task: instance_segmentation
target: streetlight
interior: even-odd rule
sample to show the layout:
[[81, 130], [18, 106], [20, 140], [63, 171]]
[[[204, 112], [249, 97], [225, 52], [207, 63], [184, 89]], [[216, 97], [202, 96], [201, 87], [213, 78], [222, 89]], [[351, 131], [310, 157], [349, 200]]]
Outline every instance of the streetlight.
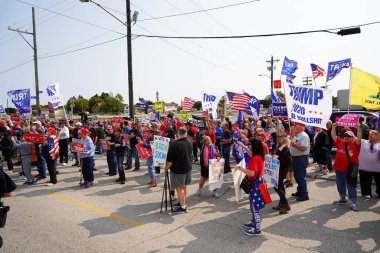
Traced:
[[[271, 76], [269, 76], [264, 74], [260, 74], [257, 76], [262, 77], [267, 77], [272, 80]], [[270, 89], [270, 96], [272, 93], [272, 84], [271, 82]]]
[[[132, 63], [132, 49], [131, 28], [131, 19], [130, 0], [126, 0], [126, 22], [121, 21], [120, 19], [115, 16], [114, 15], [99, 4], [91, 0], [80, 0], [80, 2], [92, 2], [104, 11], [106, 12], [121, 23], [127, 27], [127, 38], [128, 70], [128, 81], [129, 103], [129, 113], [131, 118], [134, 118], [134, 114], [133, 93], [133, 84]], [[138, 15], [137, 11], [133, 15], [133, 21], [136, 23]]]

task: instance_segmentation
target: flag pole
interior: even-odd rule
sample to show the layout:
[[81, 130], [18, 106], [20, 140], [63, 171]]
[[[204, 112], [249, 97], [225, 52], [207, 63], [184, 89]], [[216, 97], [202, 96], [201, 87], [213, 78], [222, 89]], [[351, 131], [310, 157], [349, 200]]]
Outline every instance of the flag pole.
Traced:
[[350, 62], [350, 76], [349, 80], [350, 78], [349, 84], [349, 88], [348, 103], [348, 114], [350, 113], [350, 109], [351, 97], [351, 88], [352, 82], [351, 78], [352, 70], [352, 62]]

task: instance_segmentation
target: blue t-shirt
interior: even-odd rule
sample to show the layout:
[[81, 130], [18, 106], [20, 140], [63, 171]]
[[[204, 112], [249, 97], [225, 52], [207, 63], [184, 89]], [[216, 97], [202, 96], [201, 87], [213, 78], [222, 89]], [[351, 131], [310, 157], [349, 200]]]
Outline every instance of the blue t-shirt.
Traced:
[[129, 134], [129, 133], [131, 129], [132, 128], [128, 127], [124, 129], [124, 134]]
[[221, 136], [223, 133], [223, 131], [221, 127], [217, 127], [215, 130], [216, 136]]

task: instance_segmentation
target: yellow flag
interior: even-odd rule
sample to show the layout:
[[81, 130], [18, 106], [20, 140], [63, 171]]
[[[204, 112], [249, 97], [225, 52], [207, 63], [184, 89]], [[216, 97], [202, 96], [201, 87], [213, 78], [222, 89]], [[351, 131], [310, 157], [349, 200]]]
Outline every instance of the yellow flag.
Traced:
[[359, 69], [352, 67], [351, 78], [350, 102], [351, 105], [359, 105], [364, 107], [367, 109], [376, 110], [380, 109], [380, 77], [371, 74], [363, 71]]

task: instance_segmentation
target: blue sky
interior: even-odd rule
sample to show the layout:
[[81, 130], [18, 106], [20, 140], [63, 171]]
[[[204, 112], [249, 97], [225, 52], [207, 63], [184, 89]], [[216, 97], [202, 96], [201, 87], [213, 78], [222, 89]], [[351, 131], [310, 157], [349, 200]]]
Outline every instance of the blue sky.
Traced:
[[[284, 56], [297, 61], [299, 65], [296, 82], [301, 85], [303, 76], [311, 76], [310, 63], [315, 63], [326, 69], [329, 61], [351, 58], [354, 66], [378, 76], [380, 75], [380, 51], [378, 47], [380, 40], [380, 24], [362, 27], [361, 34], [341, 37], [337, 35], [325, 33], [263, 38], [212, 40], [184, 40], [148, 38], [138, 38], [133, 40], [133, 70], [135, 103], [140, 96], [154, 101], [156, 89], [160, 94], [160, 98], [168, 102], [178, 102], [186, 96], [201, 100], [201, 91], [213, 92], [223, 96], [224, 91], [247, 92], [262, 98], [269, 93], [269, 78], [257, 76], [261, 74], [269, 75], [266, 61], [272, 55], [280, 60], [275, 71], [275, 79], [279, 78]], [[139, 11], [139, 21], [132, 28], [132, 34], [150, 34], [178, 36], [215, 36], [278, 33], [342, 27], [366, 23], [379, 20], [380, 1], [372, 0], [350, 0], [340, 1], [322, 0], [316, 1], [294, 0], [263, 0], [243, 5], [189, 15], [156, 20], [143, 20], [148, 18], [193, 11], [244, 2], [244, 0], [132, 0], [131, 12]], [[47, 103], [45, 87], [54, 82], [59, 82], [65, 100], [72, 96], [90, 97], [96, 93], [109, 92], [122, 94], [128, 104], [127, 57], [126, 39], [121, 39], [104, 45], [73, 53], [39, 60], [39, 70], [40, 88], [44, 93], [41, 98], [42, 105]], [[117, 38], [126, 33], [126, 28], [98, 7], [91, 3], [82, 3], [77, 0], [22, 0], [25, 2], [103, 27], [104, 29], [83, 23], [36, 8], [37, 32], [39, 57], [60, 53], [92, 45]], [[0, 72], [32, 59], [33, 51], [18, 34], [7, 30], [8, 26], [14, 28], [27, 29], [31, 27], [31, 6], [15, 0], [2, 0], [0, 4]], [[0, 75], [0, 99], [6, 104], [6, 92], [13, 89], [30, 88], [34, 94], [34, 67], [32, 61], [25, 65]], [[125, 0], [97, 0], [121, 19], [125, 21]], [[346, 68], [338, 77], [329, 82], [335, 92], [349, 87], [349, 72]], [[324, 85], [325, 77], [317, 79], [317, 85]]]

